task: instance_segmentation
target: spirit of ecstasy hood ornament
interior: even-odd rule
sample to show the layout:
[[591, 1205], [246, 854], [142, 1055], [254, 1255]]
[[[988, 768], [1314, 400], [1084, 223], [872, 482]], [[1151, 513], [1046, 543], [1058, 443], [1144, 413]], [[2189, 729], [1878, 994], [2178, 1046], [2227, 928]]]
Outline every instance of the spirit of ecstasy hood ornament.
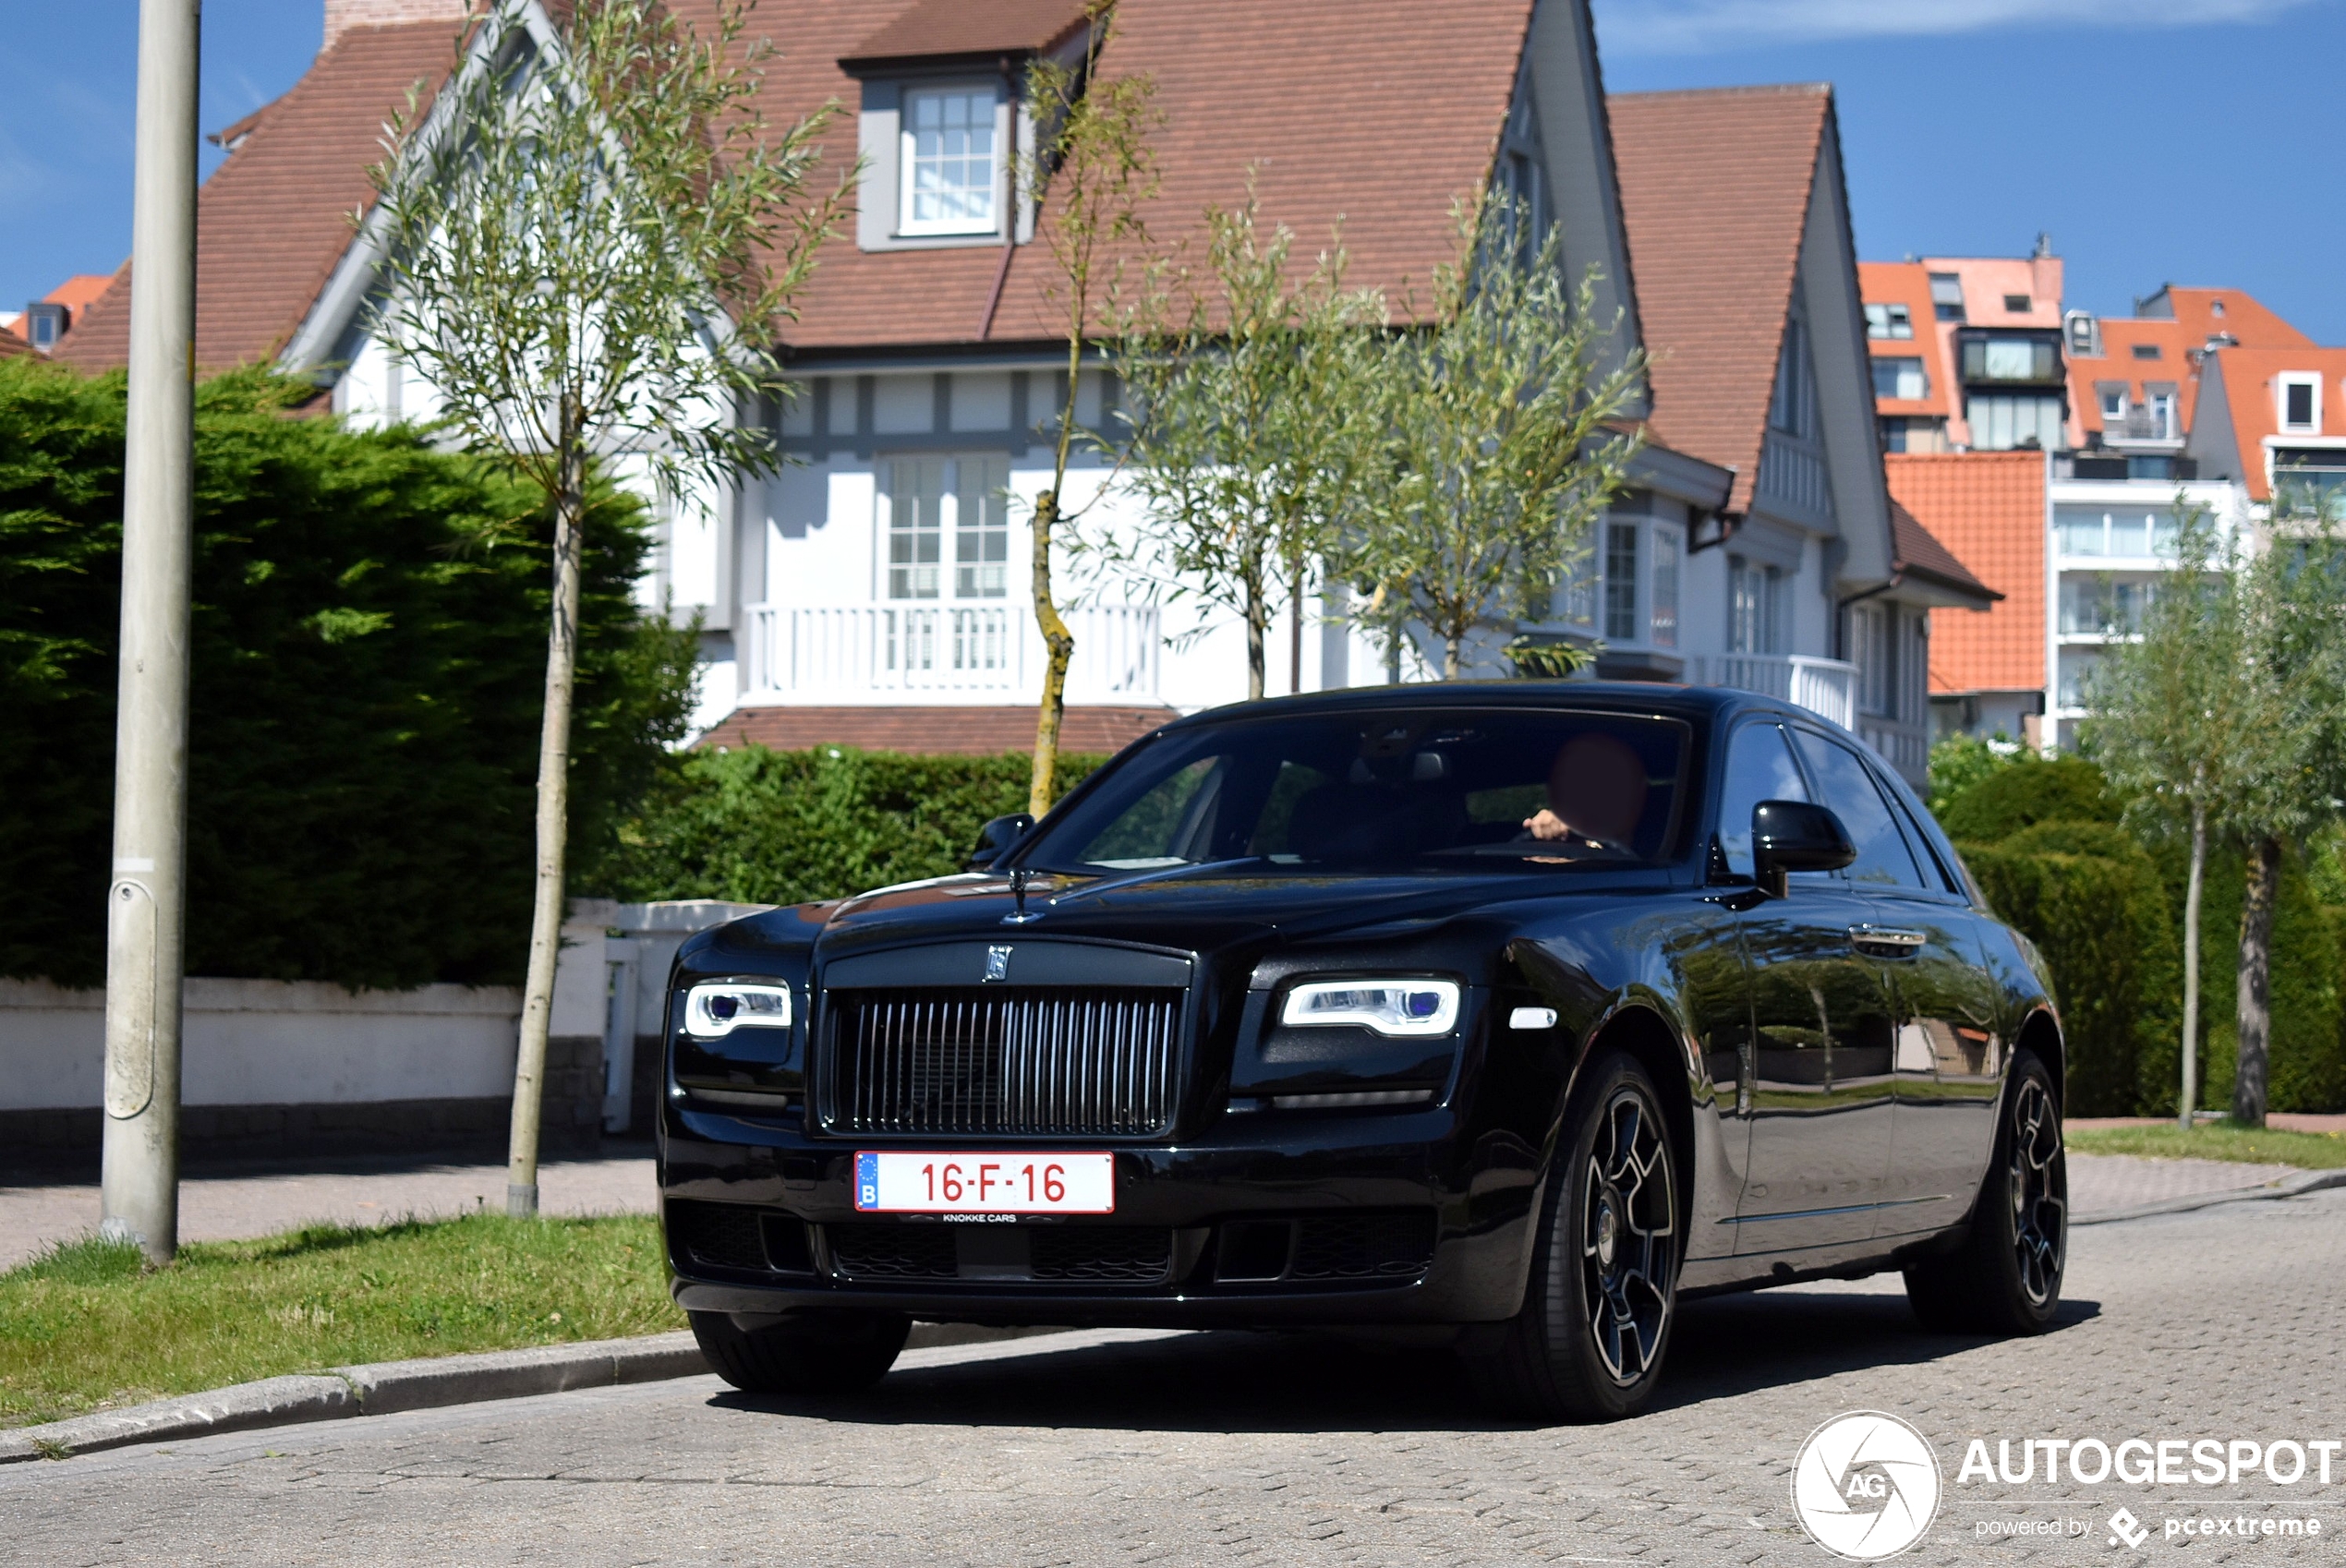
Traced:
[[1042, 917], [1042, 911], [1029, 911], [1027, 908], [1027, 892], [1034, 873], [1024, 868], [1017, 868], [1010, 872], [1010, 884], [1015, 905], [1013, 912], [1003, 917], [1002, 924], [1025, 924]]

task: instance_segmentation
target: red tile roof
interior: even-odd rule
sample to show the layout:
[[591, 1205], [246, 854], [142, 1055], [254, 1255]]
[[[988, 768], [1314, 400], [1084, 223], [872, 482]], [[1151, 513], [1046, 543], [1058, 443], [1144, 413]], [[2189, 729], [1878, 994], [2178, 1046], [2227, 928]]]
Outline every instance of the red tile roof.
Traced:
[[1765, 420], [1832, 95], [1828, 85], [1798, 85], [1614, 95], [1607, 102], [1645, 343], [1652, 357], [1653, 424], [1674, 448], [1736, 470], [1729, 510], [1747, 511], [1759, 466]]
[[[696, 744], [721, 749], [756, 743], [775, 750], [804, 750], [825, 744], [930, 754], [984, 754], [1032, 751], [1038, 712], [1034, 707], [988, 706], [739, 707]], [[1066, 752], [1111, 754], [1178, 717], [1172, 708], [1070, 706], [1065, 710], [1060, 743]]]
[[991, 0], [974, 5], [969, 0], [915, 0], [912, 6], [881, 25], [843, 55], [843, 60], [865, 66], [888, 61], [972, 55], [1017, 55], [1044, 52], [1071, 35], [1086, 20], [1085, 0]]
[[114, 281], [114, 274], [76, 274], [43, 296], [42, 303], [63, 304], [77, 319], [80, 312], [103, 295]]
[[1893, 571], [1990, 600], [2002, 600], [2006, 596], [1983, 583], [1905, 507], [1894, 500], [1890, 503], [1893, 541]]
[[[1350, 258], [1349, 283], [1386, 288], [1400, 317], [1408, 291], [1423, 301], [1433, 266], [1457, 255], [1451, 200], [1474, 196], [1487, 181], [1513, 90], [1530, 15], [1530, 0], [1482, 0], [1469, 7], [1430, 6], [1412, 0], [1120, 0], [1114, 36], [1097, 66], [1103, 78], [1148, 74], [1166, 121], [1155, 140], [1162, 184], [1149, 220], [1161, 241], [1197, 232], [1204, 208], [1242, 202], [1248, 166], [1254, 165], [1264, 217], [1295, 231], [1298, 265], [1307, 267], [1341, 220]], [[845, 233], [828, 245], [783, 339], [801, 352], [977, 341], [1003, 255], [993, 246], [904, 252], [862, 252]], [[868, 36], [877, 6], [826, 0], [769, 0], [756, 13], [787, 52], [768, 78], [768, 114], [779, 121], [834, 97], [852, 107], [859, 89], [834, 61]], [[1049, 250], [1041, 243], [1017, 247], [986, 336], [994, 342], [1048, 341], [1059, 325], [1047, 294]], [[853, 157], [855, 128], [850, 113], [830, 132], [828, 167], [840, 169]]]
[[[2102, 383], [2124, 383], [2131, 404], [2144, 404], [2149, 383], [2171, 385], [2177, 389], [2177, 434], [2188, 434], [2195, 418], [2201, 380], [2198, 355], [2216, 333], [2231, 333], [2243, 348], [2312, 347], [2311, 339], [2242, 290], [2178, 288], [2171, 285], [2159, 296], [2174, 312], [2173, 316], [2100, 319], [2103, 355], [2096, 358], [2071, 355], [2068, 360], [2072, 406], [2083, 433], [2104, 431], [2098, 392]], [[2158, 350], [2154, 357], [2136, 357], [2137, 345]]]
[[0, 325], [0, 359], [30, 356], [36, 353], [30, 343], [5, 325]]
[[2040, 690], [2045, 683], [2046, 453], [2033, 451], [1936, 454], [1886, 454], [1883, 461], [1893, 499], [1969, 568], [1977, 580], [2004, 597], [1990, 611], [1932, 616], [1929, 681], [1933, 694]]
[[1922, 359], [1929, 384], [1929, 395], [1922, 399], [1876, 398], [1877, 413], [1886, 416], [1946, 417], [1953, 412], [1953, 389], [1954, 383], [1942, 333], [1937, 331], [1927, 265], [1917, 262], [1859, 262], [1858, 267], [1860, 288], [1865, 304], [1905, 304], [1915, 335], [1910, 339], [1868, 339], [1869, 356]]
[[[1101, 76], [1151, 73], [1167, 123], [1155, 141], [1163, 177], [1154, 226], [1167, 239], [1197, 230], [1206, 204], [1237, 205], [1253, 164], [1264, 216], [1296, 232], [1298, 266], [1308, 266], [1342, 220], [1354, 284], [1385, 287], [1402, 316], [1405, 293], [1423, 300], [1433, 266], [1456, 255], [1451, 200], [1474, 196], [1487, 180], [1521, 60], [1532, 0], [1479, 0], [1472, 6], [1429, 6], [1413, 0], [1121, 0]], [[348, 213], [370, 200], [364, 168], [377, 158], [381, 123], [417, 78], [441, 79], [451, 61], [452, 30], [437, 22], [351, 29], [258, 122], [204, 187], [200, 204], [199, 362], [212, 368], [261, 359], [278, 351], [298, 325], [349, 239]], [[753, 20], [780, 51], [767, 67], [760, 106], [780, 127], [835, 101], [843, 108], [826, 138], [818, 183], [835, 179], [855, 158], [860, 84], [839, 61], [902, 30], [925, 48], [978, 38], [1036, 38], [1062, 0], [949, 5], [937, 0], [765, 0]], [[997, 246], [864, 253], [849, 227], [825, 247], [795, 322], [780, 324], [780, 338], [801, 353], [977, 342], [1004, 258]], [[1053, 335], [1046, 246], [1017, 247], [986, 336], [996, 342], [1046, 341]], [[120, 364], [127, 350], [127, 279], [117, 281], [67, 341], [67, 356], [87, 365]], [[689, 20], [714, 16], [714, 0], [671, 0]]]
[[[352, 212], [372, 205], [365, 169], [382, 155], [379, 143], [384, 120], [418, 79], [436, 85], [452, 63], [456, 30], [444, 21], [352, 29], [320, 56], [293, 90], [263, 110], [237, 150], [208, 179], [200, 193], [196, 352], [199, 366], [212, 370], [271, 359], [296, 330], [352, 239]], [[57, 357], [90, 368], [124, 364], [127, 355], [129, 269], [127, 265], [61, 344]]]
[[[2220, 376], [2243, 481], [2252, 499], [2261, 502], [2272, 499], [2265, 458], [2267, 438], [2279, 447], [2320, 444], [2316, 438], [2332, 440], [2346, 438], [2346, 348], [2265, 348], [2228, 347], [2207, 356], [2207, 374]], [[2319, 378], [2319, 430], [2285, 432], [2280, 429], [2279, 378], [2292, 372]], [[2336, 461], [2346, 462], [2346, 451]]]

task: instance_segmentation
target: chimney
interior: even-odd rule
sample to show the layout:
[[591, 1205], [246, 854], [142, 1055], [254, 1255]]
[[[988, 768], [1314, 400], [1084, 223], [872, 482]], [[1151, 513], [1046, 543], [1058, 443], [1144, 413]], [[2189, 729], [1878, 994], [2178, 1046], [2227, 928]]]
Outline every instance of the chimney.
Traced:
[[453, 27], [468, 14], [468, 0], [324, 0], [324, 27], [320, 54], [332, 50], [342, 36], [351, 29], [443, 21]]

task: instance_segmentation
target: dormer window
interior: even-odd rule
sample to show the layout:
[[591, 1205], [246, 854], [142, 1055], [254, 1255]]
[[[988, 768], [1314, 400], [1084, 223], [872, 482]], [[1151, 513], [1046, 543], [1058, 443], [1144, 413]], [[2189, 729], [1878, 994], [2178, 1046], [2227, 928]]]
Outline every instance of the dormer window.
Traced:
[[2321, 383], [2318, 376], [2310, 374], [2283, 374], [2276, 380], [2280, 429], [2292, 433], [2317, 433], [2321, 427]]
[[1868, 338], [1879, 340], [1909, 340], [1914, 336], [1910, 308], [1904, 303], [1868, 303], [1865, 307]]
[[1001, 161], [995, 91], [989, 87], [906, 90], [904, 94], [900, 159], [901, 212], [900, 232], [909, 235], [991, 234], [998, 231]]

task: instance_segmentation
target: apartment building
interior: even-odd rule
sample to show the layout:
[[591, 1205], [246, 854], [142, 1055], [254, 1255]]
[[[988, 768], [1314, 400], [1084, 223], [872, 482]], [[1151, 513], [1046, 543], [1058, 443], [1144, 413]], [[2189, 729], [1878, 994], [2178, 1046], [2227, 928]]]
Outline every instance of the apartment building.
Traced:
[[[2167, 285], [2135, 301], [2131, 317], [2104, 317], [2032, 295], [2023, 320], [2019, 287], [2059, 289], [2060, 262], [2041, 246], [2034, 257], [1996, 262], [1945, 259], [1864, 267], [1878, 407], [1893, 493], [2006, 597], [1984, 617], [1941, 617], [1934, 646], [1930, 698], [1937, 732], [2006, 736], [2049, 748], [2073, 746], [2089, 709], [2091, 678], [2110, 645], [2131, 636], [2172, 561], [2184, 515], [2203, 513], [2223, 537], [2255, 545], [2276, 502], [2339, 506], [2346, 483], [2346, 351], [2323, 349], [2244, 290]], [[1882, 367], [1911, 356], [1955, 390], [1929, 406], [1893, 392], [1925, 391]], [[2007, 377], [1969, 378], [1965, 353], [1981, 372], [2000, 354]], [[2064, 398], [2056, 429], [2048, 368], [2058, 369]], [[1941, 332], [1913, 330], [1925, 301]], [[1981, 308], [2013, 308], [1983, 328]]]

